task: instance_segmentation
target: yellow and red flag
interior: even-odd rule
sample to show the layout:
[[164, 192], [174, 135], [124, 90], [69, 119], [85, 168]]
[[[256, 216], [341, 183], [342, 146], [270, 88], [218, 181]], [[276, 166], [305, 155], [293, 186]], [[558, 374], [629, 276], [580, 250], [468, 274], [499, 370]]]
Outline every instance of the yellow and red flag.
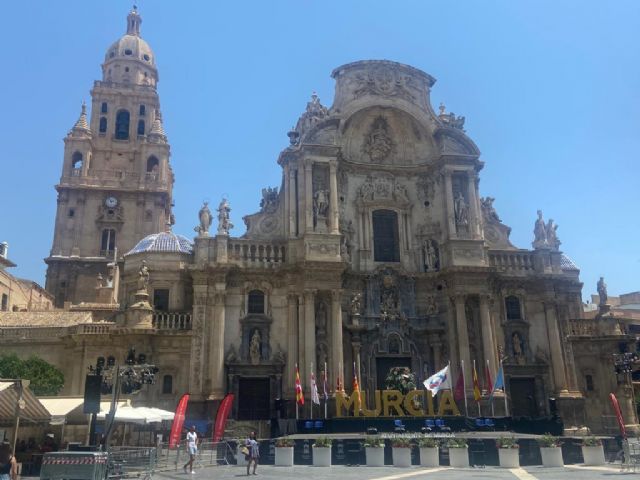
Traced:
[[299, 405], [304, 405], [304, 395], [302, 387], [300, 378], [299, 369], [297, 365], [296, 366], [295, 391], [296, 393], [296, 403]]
[[358, 393], [357, 394], [359, 406], [360, 410], [362, 407], [362, 400], [361, 393], [359, 385], [356, 367], [356, 365], [354, 361], [353, 368], [354, 368], [353, 373], [353, 391]]
[[481, 392], [479, 384], [478, 377], [476, 369], [475, 361], [474, 360], [473, 367], [473, 376], [472, 374], [473, 382], [473, 390], [474, 400], [478, 403], [481, 399]]

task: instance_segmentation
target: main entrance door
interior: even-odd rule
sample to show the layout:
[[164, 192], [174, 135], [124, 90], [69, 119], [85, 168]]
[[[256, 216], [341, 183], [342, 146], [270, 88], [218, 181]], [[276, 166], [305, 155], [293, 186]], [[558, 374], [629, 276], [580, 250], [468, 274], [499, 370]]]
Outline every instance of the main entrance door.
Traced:
[[376, 389], [381, 390], [385, 390], [385, 380], [391, 368], [396, 367], [406, 367], [411, 368], [411, 357], [379, 357], [376, 359], [377, 379], [377, 384]]
[[270, 419], [270, 382], [269, 378], [239, 378], [238, 401], [238, 420], [249, 420]]
[[532, 378], [512, 378], [510, 382], [511, 412], [512, 416], [517, 417], [523, 416], [533, 418], [539, 416], [539, 414], [535, 397], [535, 380]]

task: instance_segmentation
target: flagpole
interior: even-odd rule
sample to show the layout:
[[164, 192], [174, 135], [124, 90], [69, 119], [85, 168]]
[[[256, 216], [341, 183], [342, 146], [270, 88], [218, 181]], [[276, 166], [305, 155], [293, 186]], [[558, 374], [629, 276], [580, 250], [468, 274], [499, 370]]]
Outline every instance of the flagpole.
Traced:
[[504, 402], [505, 406], [505, 416], [509, 417], [506, 387], [506, 380], [503, 366], [503, 362], [501, 358], [500, 363], [500, 367], [502, 371], [503, 385]]
[[325, 403], [325, 407], [324, 411], [325, 421], [327, 418], [327, 412], [328, 394], [327, 389], [328, 379], [327, 368], [327, 364], [325, 361], [324, 365], [324, 369], [323, 390]]
[[[473, 362], [473, 366], [474, 392], [474, 400], [475, 398], [476, 383], [480, 383], [477, 380], [476, 360], [474, 358]], [[481, 417], [481, 413], [480, 400], [476, 400], [477, 405], [478, 409], [478, 417]], [[478, 389], [479, 391], [479, 387], [478, 385]]]
[[464, 400], [465, 412], [465, 416], [468, 417], [468, 405], [467, 400], [466, 383], [464, 367], [464, 361], [465, 360], [461, 359], [461, 369], [463, 382]]
[[[491, 409], [491, 413], [492, 417], [495, 417], [494, 406], [493, 399], [493, 395], [490, 394], [493, 390], [493, 385], [489, 385], [490, 388], [488, 390], [490, 402]], [[489, 376], [491, 374], [490, 370], [489, 361], [490, 360], [486, 359], [487, 368], [487, 372], [489, 372]]]
[[[298, 389], [296, 384], [295, 392], [296, 391], [295, 399], [295, 403], [296, 419], [297, 420], [299, 419], [299, 415], [298, 395]], [[295, 366], [296, 374], [296, 383], [297, 383], [298, 373], [298, 366], [296, 362]]]
[[310, 419], [313, 419], [313, 390], [313, 385], [311, 381], [313, 377], [313, 362], [310, 362], [310, 370], [311, 374], [310, 381], [310, 391], [311, 401], [309, 402], [310, 406]]

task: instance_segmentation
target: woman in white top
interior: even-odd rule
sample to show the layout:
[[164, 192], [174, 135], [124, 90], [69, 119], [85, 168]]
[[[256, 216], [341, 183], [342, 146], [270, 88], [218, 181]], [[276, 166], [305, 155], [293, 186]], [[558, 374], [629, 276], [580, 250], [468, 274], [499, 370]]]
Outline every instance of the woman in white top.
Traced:
[[193, 464], [195, 460], [197, 452], [198, 434], [197, 436], [196, 428], [193, 424], [186, 436], [187, 451], [189, 455], [189, 460], [183, 467], [185, 473], [196, 473], [193, 469]]

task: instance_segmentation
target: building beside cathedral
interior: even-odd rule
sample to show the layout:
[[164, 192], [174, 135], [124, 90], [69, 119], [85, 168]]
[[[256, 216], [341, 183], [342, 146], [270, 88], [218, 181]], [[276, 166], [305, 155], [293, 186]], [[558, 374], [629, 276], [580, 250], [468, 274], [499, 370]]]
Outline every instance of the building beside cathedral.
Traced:
[[[274, 418], [277, 398], [294, 399], [295, 365], [299, 365], [308, 391], [307, 371], [327, 369], [332, 387], [338, 377], [350, 386], [355, 364], [364, 393], [382, 389], [391, 366], [409, 366], [420, 382], [450, 361], [455, 379], [463, 364], [470, 393], [473, 364], [494, 374], [503, 363], [511, 416], [538, 417], [553, 415], [548, 399], [553, 396], [566, 428], [589, 426], [594, 432], [605, 432], [609, 392], [616, 392], [630, 425], [637, 423], [629, 388], [616, 380], [610, 355], [622, 343], [633, 349], [634, 337], [626, 333], [626, 323], [606, 310], [597, 318], [583, 319], [579, 270], [561, 250], [556, 225], [538, 212], [532, 249], [519, 249], [509, 241], [510, 228], [501, 221], [490, 197], [480, 198], [479, 183], [483, 162], [478, 148], [464, 131], [464, 117], [431, 106], [430, 93], [436, 79], [418, 69], [390, 61], [360, 61], [338, 67], [331, 73], [336, 85], [332, 106], [326, 106], [313, 94], [276, 162], [283, 172], [280, 186], [264, 186], [259, 212], [243, 217], [247, 232], [237, 239], [228, 233], [234, 218], [232, 196], [217, 205], [194, 206], [195, 238], [179, 235], [171, 231], [173, 182], [169, 143], [162, 126], [154, 52], [140, 36], [141, 17], [134, 9], [127, 18], [127, 33], [108, 48], [102, 68], [104, 78], [93, 85], [90, 115], [84, 108], [65, 140], [52, 249], [47, 259], [46, 289], [55, 297], [55, 320], [25, 322], [17, 312], [0, 314], [1, 348], [26, 355], [34, 349], [65, 371], [65, 394], [82, 394], [86, 370], [100, 356], [123, 359], [131, 346], [160, 368], [160, 382], [140, 394], [139, 401], [171, 409], [183, 393], [190, 392], [193, 411], [208, 419], [226, 393], [236, 393], [232, 416], [240, 421]], [[495, 402], [496, 414], [502, 414], [502, 402]]]

